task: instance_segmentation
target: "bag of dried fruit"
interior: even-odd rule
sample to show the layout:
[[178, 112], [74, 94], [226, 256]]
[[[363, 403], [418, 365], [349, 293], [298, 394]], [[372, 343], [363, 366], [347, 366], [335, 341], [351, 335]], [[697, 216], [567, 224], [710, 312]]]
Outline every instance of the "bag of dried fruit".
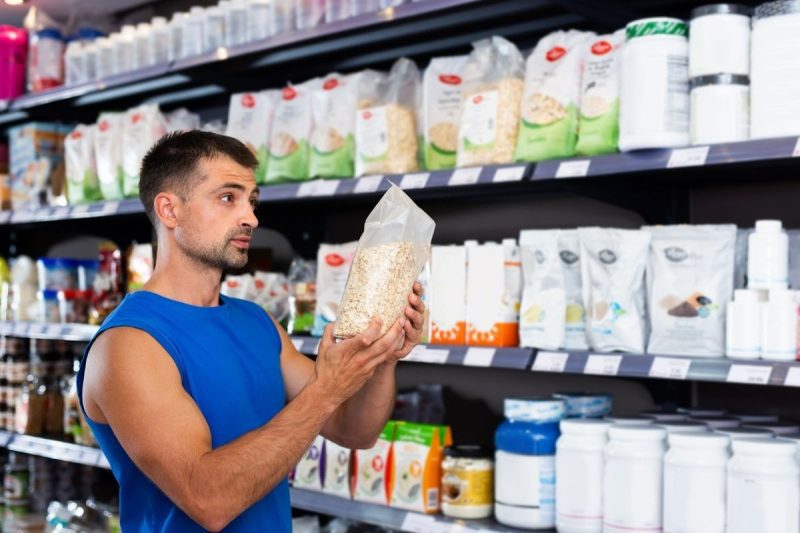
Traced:
[[368, 70], [363, 72], [358, 84], [358, 111], [356, 117], [356, 151], [355, 172], [356, 176], [375, 174], [401, 174], [418, 170], [418, 145], [416, 109], [418, 101], [417, 94], [420, 81], [419, 72], [414, 62], [402, 57], [393, 66], [389, 74]]
[[435, 222], [398, 187], [393, 184], [367, 218], [349, 276], [334, 329], [334, 335], [338, 338], [348, 338], [359, 334], [367, 329], [373, 316], [381, 320], [381, 336], [385, 333], [403, 313], [414, 283], [429, 257], [431, 242], [435, 226]]

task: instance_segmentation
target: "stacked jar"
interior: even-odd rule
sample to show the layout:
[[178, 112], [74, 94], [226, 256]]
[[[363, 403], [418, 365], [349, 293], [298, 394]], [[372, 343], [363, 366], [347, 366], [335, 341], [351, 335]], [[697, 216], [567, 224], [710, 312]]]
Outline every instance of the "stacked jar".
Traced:
[[750, 20], [752, 8], [735, 4], [715, 4], [699, 7], [692, 12], [689, 43], [689, 68], [691, 96], [690, 144], [705, 144], [731, 142], [747, 140], [750, 136]]

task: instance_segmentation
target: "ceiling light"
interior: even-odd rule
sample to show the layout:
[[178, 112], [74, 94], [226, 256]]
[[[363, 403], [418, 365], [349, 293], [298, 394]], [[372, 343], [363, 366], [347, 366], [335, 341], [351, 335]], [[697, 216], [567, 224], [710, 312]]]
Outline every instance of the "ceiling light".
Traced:
[[16, 6], [21, 5], [25, 3], [25, 0], [4, 0], [5, 3], [9, 5]]

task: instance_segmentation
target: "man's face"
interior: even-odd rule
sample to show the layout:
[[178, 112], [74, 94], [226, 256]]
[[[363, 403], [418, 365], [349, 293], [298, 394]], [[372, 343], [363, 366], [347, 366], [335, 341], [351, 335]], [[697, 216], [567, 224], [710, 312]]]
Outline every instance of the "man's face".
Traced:
[[206, 265], [223, 270], [240, 268], [246, 265], [251, 236], [258, 223], [254, 213], [258, 198], [258, 190], [252, 170], [241, 166], [224, 156], [211, 160], [201, 160], [197, 165], [197, 171], [205, 177], [189, 194], [181, 209], [181, 215], [173, 234], [178, 246], [186, 255]]

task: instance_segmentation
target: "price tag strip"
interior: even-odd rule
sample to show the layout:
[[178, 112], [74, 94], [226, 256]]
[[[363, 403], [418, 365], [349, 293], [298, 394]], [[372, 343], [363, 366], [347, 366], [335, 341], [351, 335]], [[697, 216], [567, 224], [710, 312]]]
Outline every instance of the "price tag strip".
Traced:
[[509, 182], [522, 180], [526, 166], [516, 166], [510, 167], [500, 168], [496, 170], [493, 178], [493, 182]]
[[534, 363], [531, 369], [533, 371], [550, 372], [563, 373], [570, 355], [563, 352], [538, 352], [535, 357]]
[[591, 160], [579, 160], [575, 161], [565, 161], [560, 163], [557, 169], [555, 176], [557, 178], [567, 178], [584, 177], [588, 175], [589, 167], [590, 169]]
[[358, 179], [355, 185], [354, 193], [372, 193], [377, 191], [383, 179], [383, 176], [367, 176]]
[[473, 167], [469, 168], [463, 168], [454, 170], [448, 182], [448, 186], [457, 186], [474, 184], [478, 182], [482, 171], [482, 167]]
[[588, 356], [587, 362], [584, 369], [584, 373], [588, 374], [614, 376], [618, 374], [623, 355], [601, 355], [593, 354]]
[[428, 180], [430, 176], [430, 173], [416, 173], [414, 174], [408, 174], [404, 175], [400, 183], [400, 187], [405, 190], [412, 189], [417, 189], [424, 188], [427, 184]]
[[673, 149], [667, 164], [667, 168], [673, 168], [697, 166], [701, 166], [705, 165], [709, 151], [710, 146], [702, 146], [698, 147]]
[[669, 379], [684, 380], [687, 378], [691, 364], [691, 360], [687, 359], [663, 357], [655, 357], [649, 372], [649, 377]]
[[770, 366], [737, 364], [732, 364], [730, 368], [726, 381], [732, 383], [755, 384], [763, 385], [768, 384], [773, 368]]
[[800, 387], [800, 367], [794, 367], [789, 368], [784, 384], [785, 386]]
[[464, 366], [487, 367], [492, 366], [492, 363], [496, 350], [492, 348], [476, 348], [472, 347], [467, 349], [467, 350], [463, 364]]

